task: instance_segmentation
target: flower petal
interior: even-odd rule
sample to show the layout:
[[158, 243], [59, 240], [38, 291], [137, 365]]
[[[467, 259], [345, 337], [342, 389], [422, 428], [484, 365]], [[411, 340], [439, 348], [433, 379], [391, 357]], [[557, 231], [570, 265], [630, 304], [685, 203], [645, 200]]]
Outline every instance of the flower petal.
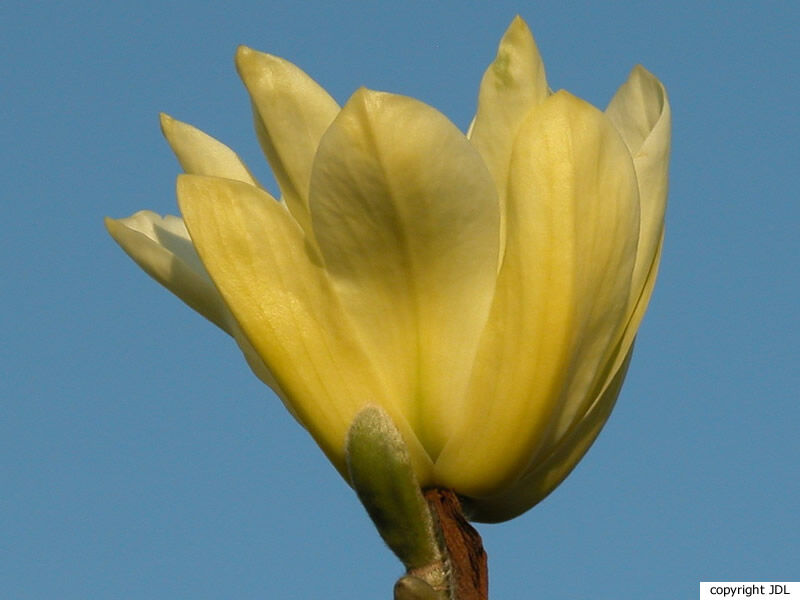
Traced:
[[476, 150], [450, 121], [433, 108], [411, 98], [361, 89], [353, 95], [322, 139], [311, 177], [311, 209], [314, 232], [327, 268], [370, 354], [387, 380], [387, 386], [402, 404], [429, 455], [435, 457], [449, 435], [454, 404], [463, 396], [479, 337], [488, 313], [496, 277], [499, 220], [496, 194], [491, 177]]
[[562, 90], [531, 111], [522, 126], [512, 153], [509, 183], [506, 255], [499, 276], [496, 297], [480, 349], [459, 431], [436, 461], [436, 476], [465, 494], [479, 497], [511, 483], [542, 450], [586, 410], [609, 356], [616, 350], [626, 323], [631, 276], [635, 258], [639, 221], [636, 179], [629, 151], [608, 119], [595, 108]]
[[129, 217], [117, 220], [106, 218], [105, 225], [112, 237], [122, 248], [143, 270], [196, 311], [225, 331], [231, 334], [231, 320], [228, 310], [196, 253], [184, 224], [180, 218], [170, 215], [163, 217], [151, 211], [141, 211]]
[[604, 371], [607, 375], [596, 398], [584, 415], [574, 421], [570, 428], [536, 460], [531, 462], [528, 469], [518, 481], [500, 495], [481, 499], [471, 499], [466, 503], [472, 520], [487, 522], [498, 522], [511, 519], [527, 511], [547, 496], [566, 478], [592, 445], [609, 416], [617, 399], [631, 360], [636, 333], [654, 285], [661, 252], [662, 243], [659, 243], [652, 267], [645, 282], [640, 299], [633, 311], [616, 353], [611, 356]]
[[305, 73], [294, 65], [278, 57], [258, 52], [243, 46], [237, 50], [236, 61], [237, 69], [250, 95], [253, 104], [255, 125], [260, 143], [280, 187], [282, 197], [293, 216], [307, 236], [311, 237], [310, 218], [308, 206], [308, 189], [313, 158], [321, 137], [338, 112], [340, 107], [325, 91]]
[[623, 383], [632, 354], [632, 347], [621, 358], [621, 366], [607, 383], [603, 391], [587, 413], [547, 454], [535, 463], [535, 467], [529, 471], [501, 495], [492, 497], [477, 499], [465, 499], [464, 506], [471, 520], [482, 522], [502, 522], [513, 518], [527, 511], [543, 499], [559, 485], [575, 467], [595, 440], [610, 415]]
[[235, 152], [225, 145], [196, 128], [162, 113], [160, 119], [162, 132], [167, 140], [185, 172], [192, 174], [222, 177], [241, 181], [258, 186], [257, 182]]
[[178, 180], [179, 204], [199, 255], [241, 328], [255, 350], [274, 375], [289, 408], [345, 477], [344, 448], [346, 432], [355, 415], [367, 404], [378, 402], [388, 411], [409, 445], [416, 472], [425, 480], [430, 469], [429, 462], [399, 410], [388, 401], [372, 370], [372, 362], [359, 346], [319, 263], [305, 242], [302, 230], [278, 202], [261, 189], [232, 180], [183, 175]]
[[606, 113], [621, 134], [633, 157], [638, 180], [641, 206], [641, 231], [632, 287], [631, 307], [637, 303], [662, 238], [668, 186], [668, 168], [670, 145], [671, 114], [666, 92], [661, 82], [641, 66], [636, 66], [632, 71], [626, 83], [621, 86], [607, 108]]
[[[665, 92], [661, 83], [641, 67], [636, 67], [626, 83], [619, 90], [606, 113], [611, 118], [633, 156], [640, 198], [640, 232], [625, 324], [617, 352], [606, 362], [606, 366], [597, 372], [606, 374], [597, 381], [607, 386], [623, 367], [623, 361], [627, 360], [654, 286], [663, 242], [669, 146], [670, 114]], [[563, 419], [550, 442], [562, 445], [560, 439], [576, 423], [583, 419], [583, 408], [565, 413], [572, 419]], [[597, 396], [600, 392], [585, 394], [577, 387], [573, 392], [573, 397], [567, 400], [568, 407], [588, 407], [586, 400]], [[542, 451], [547, 454], [553, 450], [548, 447]]]
[[146, 272], [193, 309], [208, 319], [234, 338], [254, 374], [282, 397], [283, 393], [273, 376], [242, 333], [196, 253], [182, 219], [170, 215], [163, 217], [149, 211], [141, 211], [130, 217], [117, 220], [105, 218], [107, 230], [128, 255]]
[[527, 511], [549, 495], [570, 473], [592, 445], [610, 415], [624, 381], [632, 355], [636, 333], [654, 285], [661, 251], [660, 243], [655, 258], [643, 289], [640, 302], [635, 307], [617, 350], [611, 357], [603, 370], [607, 375], [588, 410], [571, 424], [569, 430], [552, 444], [540, 452], [536, 460], [532, 461], [520, 479], [497, 496], [477, 499], [465, 499], [464, 503], [471, 520], [486, 522], [499, 522], [511, 519]]
[[520, 126], [530, 109], [542, 103], [549, 96], [544, 66], [531, 32], [524, 20], [517, 16], [506, 31], [499, 45], [496, 58], [485, 72], [480, 87], [477, 112], [469, 131], [469, 139], [483, 157], [495, 181], [498, 191], [501, 219], [501, 261], [505, 242], [505, 207], [512, 146]]

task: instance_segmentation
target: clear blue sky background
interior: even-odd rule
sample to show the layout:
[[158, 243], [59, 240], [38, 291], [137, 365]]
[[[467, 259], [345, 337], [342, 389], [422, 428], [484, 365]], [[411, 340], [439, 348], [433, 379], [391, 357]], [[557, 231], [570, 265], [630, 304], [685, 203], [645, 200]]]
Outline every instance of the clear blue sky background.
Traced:
[[286, 57], [308, 71], [342, 103], [360, 85], [412, 95], [437, 107], [463, 128], [472, 117], [479, 79], [515, 12], [529, 21], [545, 60], [550, 81], [603, 107], [636, 61], [660, 76], [669, 90], [674, 118], [671, 194], [661, 275], [618, 406], [596, 445], [568, 480], [537, 508], [510, 523], [479, 527], [489, 554], [492, 593], [497, 599], [695, 598], [700, 580], [800, 580], [798, 309], [800, 118], [800, 4], [793, 2], [352, 2], [73, 2], [5, 2], [0, 10], [0, 167], [3, 172], [0, 309], [0, 597], [12, 599], [125, 599], [388, 598], [401, 566], [379, 540], [357, 499], [279, 403], [250, 373], [230, 340], [145, 276], [114, 244], [102, 228], [103, 215], [122, 217], [142, 208], [175, 213], [174, 180], [179, 168], [157, 128], [159, 110], [196, 125], [236, 148], [262, 181], [271, 182], [252, 130], [249, 103], [232, 64], [239, 43]]

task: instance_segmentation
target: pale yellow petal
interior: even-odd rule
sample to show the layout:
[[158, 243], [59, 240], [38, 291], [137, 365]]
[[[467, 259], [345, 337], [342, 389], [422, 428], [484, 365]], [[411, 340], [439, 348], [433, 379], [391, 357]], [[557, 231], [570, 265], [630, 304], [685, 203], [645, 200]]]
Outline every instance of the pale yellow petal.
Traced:
[[621, 366], [621, 361], [633, 344], [653, 291], [658, 272], [663, 245], [663, 231], [661, 236], [638, 298], [629, 309], [627, 321], [620, 344], [619, 354], [614, 361], [610, 363], [606, 370], [610, 378]]
[[[635, 265], [631, 281], [627, 315], [623, 322], [623, 335], [614, 359], [605, 360], [605, 368], [596, 371], [601, 375], [599, 382], [610, 380], [620, 368], [632, 345], [648, 303], [655, 282], [663, 237], [663, 227], [666, 192], [670, 124], [669, 109], [663, 87], [656, 79], [641, 67], [636, 67], [627, 82], [621, 87], [606, 113], [612, 120], [633, 157], [640, 199], [640, 228]], [[566, 406], [544, 452], [549, 452], [549, 445], [556, 443], [582, 416], [584, 409], [599, 392], [587, 393], [585, 387], [573, 385], [567, 393]]]
[[434, 109], [411, 98], [361, 89], [353, 95], [322, 139], [311, 177], [311, 207], [314, 232], [327, 267], [369, 353], [408, 416], [429, 454], [435, 456], [449, 435], [455, 407], [463, 397], [478, 340], [486, 319], [496, 280], [499, 218], [493, 182], [478, 153], [452, 123]]
[[535, 463], [535, 467], [529, 471], [512, 486], [497, 496], [478, 499], [465, 499], [464, 505], [470, 520], [482, 522], [499, 522], [511, 519], [527, 511], [543, 499], [561, 483], [574, 468], [589, 449], [609, 417], [621, 389], [632, 354], [632, 347], [628, 352], [620, 357], [621, 365], [585, 416], [544, 456]]
[[641, 230], [631, 294], [631, 308], [637, 303], [658, 247], [662, 239], [668, 187], [668, 170], [671, 130], [671, 114], [666, 92], [661, 82], [641, 66], [637, 66], [632, 71], [626, 83], [620, 87], [606, 110], [607, 114], [621, 134], [632, 154], [639, 184], [641, 208]]
[[250, 368], [257, 377], [275, 392], [287, 407], [290, 413], [296, 418], [297, 417], [290, 405], [286, 400], [286, 394], [281, 388], [274, 375], [266, 365], [248, 339], [241, 330], [233, 317], [230, 318], [233, 324], [231, 334]]
[[163, 217], [150, 211], [141, 211], [130, 217], [117, 220], [106, 218], [105, 224], [110, 234], [125, 251], [142, 269], [196, 311], [208, 319], [234, 338], [255, 375], [281, 396], [281, 390], [268, 368], [263, 363], [242, 333], [196, 253], [182, 219], [170, 215]]
[[183, 175], [178, 182], [179, 204], [199, 254], [247, 339], [274, 376], [290, 409], [346, 478], [343, 453], [346, 432], [356, 413], [367, 404], [379, 403], [388, 411], [408, 442], [416, 470], [423, 480], [429, 481], [429, 462], [399, 410], [384, 399], [383, 389], [373, 373], [371, 360], [359, 346], [319, 263], [319, 259], [309, 252], [302, 230], [278, 202], [261, 189], [231, 180]]
[[258, 184], [249, 171], [233, 150], [195, 127], [177, 120], [167, 115], [162, 113], [160, 119], [162, 132], [167, 140], [185, 172], [192, 174], [214, 176], [238, 180], [257, 186]]
[[501, 215], [501, 255], [505, 245], [505, 207], [509, 169], [512, 147], [520, 126], [530, 109], [544, 101], [548, 94], [544, 65], [532, 35], [525, 21], [518, 16], [511, 22], [499, 45], [496, 57], [485, 73], [480, 86], [477, 111], [468, 133], [470, 140], [482, 155], [494, 179], [498, 192]]
[[509, 184], [506, 256], [499, 275], [497, 295], [481, 345], [458, 433], [442, 452], [436, 463], [437, 478], [468, 495], [483, 496], [511, 483], [541, 450], [593, 402], [590, 393], [605, 376], [603, 369], [621, 339], [626, 322], [631, 275], [635, 258], [639, 220], [636, 180], [631, 158], [620, 136], [603, 113], [565, 92], [559, 92], [531, 111], [522, 126], [512, 154]]
[[525, 512], [543, 499], [563, 481], [590, 448], [610, 414], [625, 378], [632, 355], [636, 333], [654, 285], [661, 252], [660, 243], [654, 261], [644, 286], [641, 300], [633, 310], [630, 320], [616, 351], [610, 358], [602, 371], [606, 374], [596, 393], [591, 394], [595, 399], [584, 414], [580, 415], [560, 437], [544, 449], [530, 463], [520, 479], [500, 494], [486, 498], [466, 500], [466, 506], [473, 521], [496, 522], [511, 519]]
[[308, 189], [313, 158], [321, 137], [338, 112], [339, 106], [330, 95], [305, 73], [293, 64], [280, 58], [244, 47], [239, 47], [236, 57], [237, 69], [250, 95], [253, 106], [255, 126], [259, 140], [281, 190], [282, 198], [305, 233], [310, 236], [310, 218], [308, 206]]
[[179, 217], [168, 215], [164, 217], [150, 211], [141, 211], [131, 216], [117, 220], [106, 218], [105, 225], [112, 237], [122, 248], [143, 270], [196, 311], [225, 331], [231, 333], [230, 316], [224, 303], [195, 251], [183, 222]]

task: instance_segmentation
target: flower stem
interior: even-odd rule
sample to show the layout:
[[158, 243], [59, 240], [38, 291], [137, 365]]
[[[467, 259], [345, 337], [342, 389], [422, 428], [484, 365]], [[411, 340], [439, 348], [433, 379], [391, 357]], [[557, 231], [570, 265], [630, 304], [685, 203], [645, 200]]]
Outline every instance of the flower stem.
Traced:
[[488, 581], [487, 556], [479, 534], [469, 523], [463, 514], [459, 500], [452, 490], [433, 488], [425, 490], [423, 494], [434, 517], [448, 565], [450, 594], [451, 600], [488, 600]]

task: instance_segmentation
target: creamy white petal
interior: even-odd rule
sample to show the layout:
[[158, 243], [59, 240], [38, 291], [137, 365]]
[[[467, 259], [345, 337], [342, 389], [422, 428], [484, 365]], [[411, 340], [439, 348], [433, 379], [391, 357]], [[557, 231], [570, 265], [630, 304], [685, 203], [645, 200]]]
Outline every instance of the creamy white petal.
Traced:
[[323, 137], [311, 175], [311, 210], [315, 236], [328, 269], [369, 353], [433, 458], [450, 435], [454, 412], [462, 400], [478, 342], [492, 298], [496, 276], [499, 219], [496, 195], [492, 179], [476, 150], [451, 122], [435, 109], [411, 98], [361, 89], [353, 96]]
[[641, 66], [637, 66], [632, 71], [626, 83], [621, 86], [607, 108], [606, 113], [620, 132], [633, 157], [639, 186], [641, 209], [641, 231], [631, 291], [631, 307], [637, 304], [663, 235], [664, 220], [668, 188], [668, 169], [671, 133], [671, 113], [665, 89], [659, 80]]
[[141, 211], [129, 217], [117, 220], [106, 218], [105, 225], [112, 237], [143, 270], [196, 311], [227, 332], [231, 333], [230, 316], [221, 297], [196, 253], [182, 219], [171, 215], [163, 217], [151, 211]]

